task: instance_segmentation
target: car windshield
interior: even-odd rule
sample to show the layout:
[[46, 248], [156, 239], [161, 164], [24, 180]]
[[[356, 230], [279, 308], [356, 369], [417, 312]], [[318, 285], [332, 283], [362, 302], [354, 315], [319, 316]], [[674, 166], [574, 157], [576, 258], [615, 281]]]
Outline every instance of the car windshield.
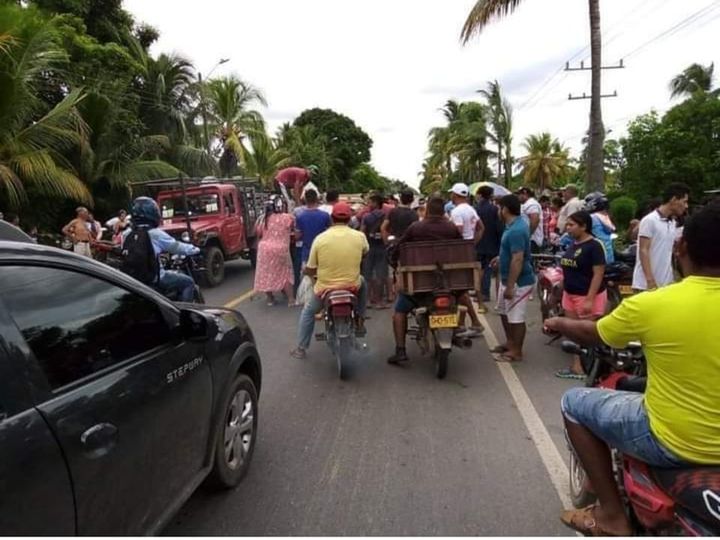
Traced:
[[[189, 216], [194, 217], [215, 214], [219, 212], [219, 195], [216, 193], [209, 193], [205, 194], [192, 194], [187, 196], [187, 204]], [[172, 198], [160, 200], [160, 204], [163, 218], [168, 219], [185, 216], [185, 206], [182, 195], [179, 195]]]

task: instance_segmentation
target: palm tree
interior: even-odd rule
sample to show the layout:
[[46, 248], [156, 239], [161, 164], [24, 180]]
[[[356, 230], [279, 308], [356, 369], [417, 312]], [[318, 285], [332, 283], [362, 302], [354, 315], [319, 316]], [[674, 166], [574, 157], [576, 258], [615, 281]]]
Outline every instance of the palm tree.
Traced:
[[[591, 96], [590, 125], [590, 144], [588, 160], [588, 189], [602, 191], [604, 182], [603, 157], [603, 152], [605, 133], [602, 119], [601, 100], [602, 47], [600, 17], [600, 0], [588, 0], [591, 38], [592, 89]], [[523, 0], [477, 0], [468, 17], [463, 27], [461, 35], [462, 42], [466, 43], [474, 36], [478, 34], [492, 21], [510, 14], [521, 4]]]
[[245, 148], [241, 142], [248, 134], [256, 132], [265, 132], [265, 123], [262, 115], [251, 107], [256, 104], [267, 105], [266, 99], [261, 91], [250, 84], [230, 75], [230, 77], [212, 80], [207, 84], [207, 90], [209, 105], [209, 112], [215, 125], [216, 136], [222, 145], [222, 153], [220, 159], [220, 168], [223, 175], [232, 175], [245, 160]]
[[[487, 101], [489, 106], [491, 131], [488, 135], [497, 146], [497, 180], [499, 184], [509, 185], [512, 174], [512, 107], [508, 101], [503, 98], [500, 86], [497, 80], [487, 83], [487, 88], [479, 91]], [[504, 166], [505, 170], [504, 176], [502, 170]]]
[[530, 135], [522, 145], [528, 154], [519, 159], [523, 172], [524, 181], [533, 186], [539, 191], [543, 191], [547, 188], [552, 187], [556, 179], [564, 177], [569, 170], [569, 151], [548, 133], [542, 133], [538, 135]]
[[251, 150], [246, 150], [246, 168], [245, 172], [250, 175], [259, 177], [263, 185], [270, 187], [272, 181], [278, 171], [289, 164], [290, 160], [289, 152], [285, 149], [280, 147], [264, 132], [251, 132], [248, 138], [251, 146]]
[[710, 93], [714, 85], [714, 62], [708, 66], [704, 66], [694, 63], [687, 68], [680, 74], [673, 78], [670, 84], [671, 98], [686, 96], [689, 97], [700, 94]]
[[483, 104], [472, 102], [464, 102], [460, 104], [457, 118], [450, 126], [451, 133], [449, 143], [450, 149], [457, 158], [459, 179], [467, 183], [482, 181], [488, 179], [487, 168], [488, 159], [493, 153], [487, 149], [486, 143], [488, 135], [487, 130], [487, 109]]
[[0, 78], [3, 82], [0, 103], [0, 192], [4, 194], [9, 205], [16, 207], [26, 201], [29, 191], [38, 196], [69, 198], [79, 202], [92, 203], [92, 197], [65, 156], [69, 151], [80, 146], [87, 138], [87, 128], [76, 108], [84, 96], [80, 89], [68, 92], [56, 106], [49, 110], [37, 96], [42, 83], [42, 75], [68, 61], [59, 44], [53, 21], [45, 23], [27, 39], [16, 38], [11, 29], [0, 28]]

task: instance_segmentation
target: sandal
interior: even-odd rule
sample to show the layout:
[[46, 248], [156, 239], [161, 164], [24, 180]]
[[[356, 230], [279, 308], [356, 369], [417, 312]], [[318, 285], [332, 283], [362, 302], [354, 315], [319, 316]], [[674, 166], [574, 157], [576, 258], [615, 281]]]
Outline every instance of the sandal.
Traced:
[[307, 358], [307, 354], [305, 350], [301, 348], [297, 348], [297, 349], [291, 351], [290, 354], [291, 357], [301, 360], [303, 360]]
[[507, 354], [507, 352], [505, 352], [495, 357], [495, 361], [497, 362], [504, 363], [515, 363], [520, 362], [522, 361], [522, 357], [515, 357], [511, 355]]
[[489, 351], [493, 354], [502, 354], [507, 352], [508, 350], [507, 346], [502, 345], [498, 345]]
[[569, 368], [565, 368], [558, 370], [555, 374], [556, 378], [571, 380], [583, 380], [586, 378], [586, 374], [578, 374], [574, 372]]
[[581, 534], [585, 536], [618, 536], [604, 530], [598, 525], [594, 515], [596, 505], [592, 505], [582, 509], [567, 510], [562, 513], [560, 519], [563, 524]]

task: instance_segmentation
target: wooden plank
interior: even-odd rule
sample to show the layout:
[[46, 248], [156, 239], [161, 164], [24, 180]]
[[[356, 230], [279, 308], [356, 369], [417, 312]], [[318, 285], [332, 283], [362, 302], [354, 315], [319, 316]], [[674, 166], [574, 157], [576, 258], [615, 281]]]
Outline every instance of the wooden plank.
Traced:
[[[418, 265], [416, 266], [399, 266], [397, 269], [398, 272], [407, 272], [405, 273], [435, 271], [439, 270], [437, 265]], [[469, 262], [467, 263], [450, 263], [442, 266], [442, 270], [458, 270], [473, 269], [473, 270], [481, 268], [480, 262]]]

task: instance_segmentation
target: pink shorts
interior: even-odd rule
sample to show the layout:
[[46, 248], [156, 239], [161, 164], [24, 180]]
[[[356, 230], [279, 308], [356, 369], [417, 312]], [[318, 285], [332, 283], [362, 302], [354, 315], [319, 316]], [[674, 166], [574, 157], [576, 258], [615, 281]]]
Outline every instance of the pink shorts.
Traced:
[[582, 319], [597, 317], [601, 317], [605, 315], [607, 300], [607, 291], [604, 291], [596, 295], [592, 308], [592, 313], [590, 314], [581, 315], [582, 306], [586, 296], [578, 295], [573, 295], [563, 291], [562, 304], [563, 309], [567, 312], [572, 312]]

